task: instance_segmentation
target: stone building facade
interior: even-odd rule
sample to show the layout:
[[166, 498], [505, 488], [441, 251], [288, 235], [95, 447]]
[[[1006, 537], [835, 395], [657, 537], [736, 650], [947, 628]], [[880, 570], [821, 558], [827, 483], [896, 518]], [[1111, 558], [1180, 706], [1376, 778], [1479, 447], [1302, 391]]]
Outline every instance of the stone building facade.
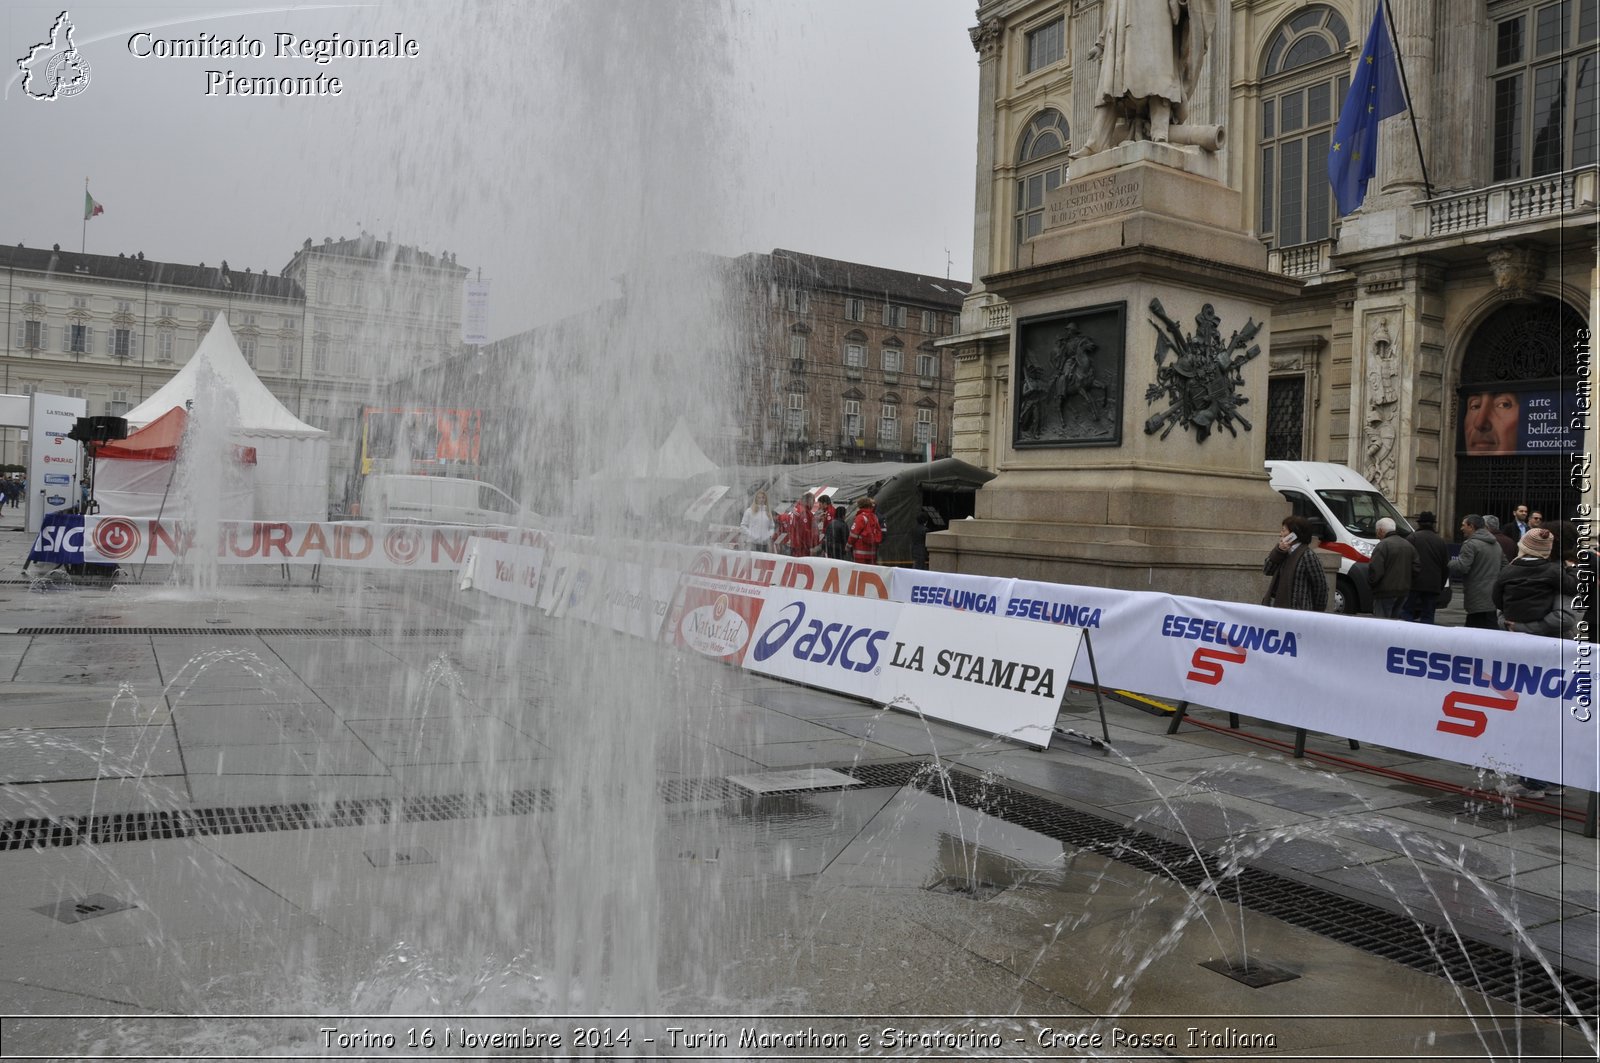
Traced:
[[[352, 240], [307, 241], [279, 274], [217, 266], [159, 262], [142, 256], [79, 254], [55, 248], [0, 247], [5, 319], [0, 361], [0, 393], [21, 394], [41, 391], [85, 398], [91, 415], [118, 415], [138, 405], [186, 363], [218, 314], [225, 314], [245, 357], [266, 386], [299, 418], [331, 432], [335, 495], [340, 491], [340, 472], [354, 465], [360, 406], [379, 400], [389, 379], [418, 365], [436, 362], [459, 346], [461, 285], [467, 271], [447, 255], [433, 255], [364, 234]], [[0, 430], [0, 465], [24, 463], [19, 431]]]
[[[1330, 196], [1326, 160], [1356, 59], [1373, 19], [1376, 0], [1189, 0], [1212, 14], [1211, 46], [1187, 121], [1222, 125], [1221, 179], [1243, 202], [1237, 226], [1266, 245], [1270, 269], [1300, 285], [1271, 317], [1266, 409], [1252, 408], [1253, 431], [1266, 434], [1266, 458], [1335, 461], [1354, 467], [1382, 488], [1406, 514], [1435, 510], [1447, 532], [1464, 512], [1508, 513], [1518, 502], [1571, 517], [1582, 499], [1586, 455], [1592, 454], [1590, 335], [1597, 312], [1597, 175], [1600, 2], [1584, 0], [1392, 0], [1394, 32], [1412, 107], [1380, 126], [1377, 170], [1359, 210], [1340, 219]], [[1018, 460], [1012, 441], [1014, 323], [1010, 306], [985, 281], [1047, 266], [1036, 247], [1070, 262], [1071, 251], [1043, 239], [1050, 193], [1070, 178], [1075, 147], [1091, 126], [1098, 61], [1092, 53], [1110, 0], [992, 0], [981, 5], [971, 35], [980, 69], [974, 283], [963, 307], [960, 333], [938, 341], [956, 360], [954, 456], [1001, 472]], [[1520, 407], [1524, 435], [1512, 446], [1469, 445], [1478, 406], [1495, 394]]]
[[734, 455], [743, 463], [831, 460], [852, 461], [925, 461], [930, 447], [936, 457], [949, 456], [953, 393], [953, 361], [937, 342], [955, 333], [967, 284], [781, 249], [766, 254], [752, 253], [735, 260], [729, 277], [750, 324], [751, 339], [741, 366], [744, 433]]

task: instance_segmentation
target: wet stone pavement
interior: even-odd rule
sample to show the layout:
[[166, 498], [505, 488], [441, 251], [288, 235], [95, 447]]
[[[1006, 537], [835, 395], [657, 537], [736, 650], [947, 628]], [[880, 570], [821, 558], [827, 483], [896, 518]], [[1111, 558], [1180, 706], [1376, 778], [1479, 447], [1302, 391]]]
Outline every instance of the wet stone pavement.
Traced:
[[[21, 572], [27, 537], [0, 529], [0, 1037], [0, 1055], [290, 1055], [323, 1050], [311, 1015], [367, 1015], [364, 1028], [403, 1033], [423, 1017], [557, 1030], [547, 1015], [582, 1011], [570, 988], [607, 962], [572, 946], [599, 920], [649, 913], [637, 963], [655, 965], [647, 1001], [656, 1015], [695, 1015], [705, 1031], [906, 1029], [922, 1039], [819, 1054], [1081, 1057], [1595, 1058], [1597, 844], [1582, 834], [1585, 794], [1511, 804], [1487, 794], [1497, 781], [1471, 769], [1313, 734], [1305, 760], [1291, 758], [1292, 732], [1250, 719], [1231, 732], [1225, 706], [1195, 709], [1174, 736], [1166, 716], [1134, 701], [1107, 700], [1110, 753], [1068, 736], [1043, 752], [647, 647], [626, 647], [457, 595], [448, 576], [403, 581], [369, 573], [231, 570], [216, 591], [184, 588], [159, 569], [117, 584]], [[620, 765], [615, 791], [648, 779], [652, 800], [597, 822], [557, 798]], [[600, 678], [567, 679], [575, 658], [597, 641], [632, 663], [613, 692]], [[1070, 693], [1061, 725], [1089, 735], [1101, 729], [1091, 692]], [[634, 1036], [657, 1035], [646, 1054], [691, 1057], [661, 1020], [633, 1020]], [[753, 1058], [794, 1052], [737, 1037], [703, 1054]], [[1214, 968], [1274, 970], [1286, 979], [1255, 988]], [[629, 905], [603, 908], [619, 884]]]

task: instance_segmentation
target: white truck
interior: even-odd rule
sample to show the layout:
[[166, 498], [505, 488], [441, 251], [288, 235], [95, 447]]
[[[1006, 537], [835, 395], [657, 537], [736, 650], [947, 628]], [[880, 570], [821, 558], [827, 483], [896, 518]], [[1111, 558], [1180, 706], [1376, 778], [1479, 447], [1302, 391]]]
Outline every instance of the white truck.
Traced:
[[1378, 518], [1391, 517], [1399, 530], [1408, 534], [1414, 529], [1380, 490], [1351, 468], [1335, 462], [1266, 461], [1272, 487], [1290, 503], [1293, 513], [1311, 520], [1321, 547], [1341, 558], [1332, 606], [1334, 611], [1347, 614], [1371, 611], [1372, 597], [1364, 569], [1354, 570], [1369, 559], [1377, 542], [1375, 526]]
[[426, 475], [375, 474], [364, 478], [361, 494], [361, 513], [363, 517], [382, 523], [392, 522], [479, 526], [495, 525], [516, 526], [540, 526], [544, 519], [491, 484], [478, 480]]

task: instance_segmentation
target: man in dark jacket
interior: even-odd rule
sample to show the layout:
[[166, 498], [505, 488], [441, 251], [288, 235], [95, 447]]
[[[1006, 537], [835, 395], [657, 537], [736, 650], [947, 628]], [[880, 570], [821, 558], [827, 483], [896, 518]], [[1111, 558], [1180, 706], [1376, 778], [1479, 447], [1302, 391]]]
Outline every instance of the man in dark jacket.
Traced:
[[1448, 571], [1452, 579], [1461, 584], [1463, 589], [1462, 604], [1466, 614], [1465, 626], [1498, 630], [1497, 612], [1492, 597], [1493, 587], [1505, 560], [1499, 544], [1487, 529], [1484, 515], [1468, 514], [1461, 520], [1460, 531], [1465, 540], [1457, 556], [1449, 562]]
[[1384, 517], [1377, 521], [1375, 530], [1379, 541], [1368, 563], [1368, 577], [1373, 593], [1373, 616], [1395, 619], [1412, 588], [1414, 571], [1418, 563], [1416, 551], [1405, 537], [1396, 533], [1396, 524], [1392, 518]]
[[1410, 594], [1402, 607], [1400, 618], [1427, 624], [1434, 624], [1438, 600], [1447, 579], [1450, 550], [1448, 543], [1435, 530], [1436, 518], [1434, 513], [1424, 510], [1415, 520], [1416, 530], [1407, 538], [1417, 554], [1417, 567]]

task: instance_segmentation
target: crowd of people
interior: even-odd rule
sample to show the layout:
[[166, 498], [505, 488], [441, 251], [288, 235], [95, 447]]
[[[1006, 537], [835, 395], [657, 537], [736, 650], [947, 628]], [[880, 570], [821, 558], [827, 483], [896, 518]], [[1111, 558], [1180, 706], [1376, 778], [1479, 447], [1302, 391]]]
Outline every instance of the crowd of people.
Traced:
[[770, 506], [766, 492], [758, 489], [741, 517], [740, 530], [741, 543], [746, 549], [801, 557], [818, 556], [875, 565], [884, 534], [884, 527], [876, 512], [875, 501], [868, 495], [855, 500], [853, 515], [827, 495], [803, 494], [790, 509], [775, 511]]
[[[1461, 546], [1453, 557], [1450, 545], [1435, 529], [1436, 515], [1426, 511], [1417, 516], [1414, 529], [1403, 531], [1388, 517], [1376, 521], [1378, 543], [1357, 576], [1365, 578], [1372, 593], [1374, 616], [1430, 624], [1435, 623], [1442, 599], [1459, 588], [1466, 626], [1562, 638], [1577, 638], [1583, 604], [1578, 597], [1578, 569], [1582, 560], [1577, 527], [1568, 521], [1544, 522], [1542, 514], [1521, 504], [1504, 527], [1495, 515], [1467, 514], [1459, 524]], [[1310, 544], [1315, 530], [1307, 518], [1293, 515], [1283, 521], [1281, 538], [1262, 566], [1269, 582], [1263, 605], [1323, 611], [1329, 598], [1326, 577]]]

